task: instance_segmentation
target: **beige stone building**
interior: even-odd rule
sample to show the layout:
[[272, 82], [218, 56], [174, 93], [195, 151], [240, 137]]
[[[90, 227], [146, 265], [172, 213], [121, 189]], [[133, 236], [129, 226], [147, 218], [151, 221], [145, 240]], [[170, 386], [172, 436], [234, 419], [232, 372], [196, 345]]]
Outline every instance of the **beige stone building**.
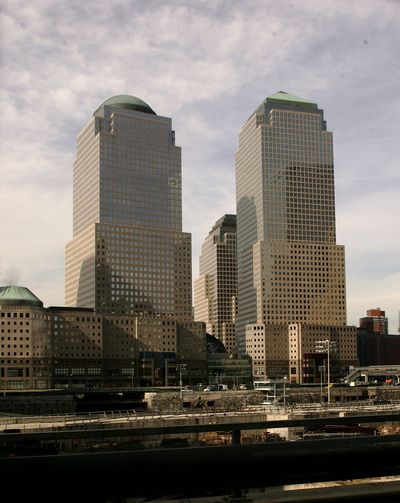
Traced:
[[185, 364], [184, 383], [207, 382], [207, 355], [204, 324], [197, 322], [178, 322], [167, 317], [140, 317], [116, 315], [102, 315], [89, 308], [53, 307], [44, 308], [41, 300], [25, 287], [9, 286], [0, 288], [0, 389], [41, 389], [70, 387], [87, 388], [141, 386], [177, 386], [179, 377], [179, 364]]
[[49, 388], [50, 376], [49, 363], [51, 356], [51, 345], [49, 321], [49, 316], [44, 312], [42, 302], [29, 290], [23, 287], [5, 286], [0, 288], [0, 387], [16, 389], [33, 388]]
[[[299, 347], [297, 359], [304, 359], [313, 340], [312, 332], [303, 327], [321, 326], [320, 337], [327, 331], [336, 330], [343, 334], [353, 351], [342, 363], [356, 360], [355, 343], [355, 330], [346, 328], [346, 300], [344, 247], [336, 244], [334, 178], [332, 134], [327, 129], [323, 114], [316, 103], [279, 91], [264, 100], [241, 129], [236, 159], [238, 277], [238, 292], [239, 298], [236, 335], [240, 352], [253, 352], [255, 376], [264, 367], [264, 375], [280, 373], [288, 376], [292, 370], [288, 326], [295, 324], [302, 328], [296, 343]], [[292, 376], [298, 382], [308, 378], [306, 371], [300, 371], [303, 362]]]
[[61, 386], [101, 384], [103, 380], [103, 320], [90, 309], [76, 309], [57, 307], [44, 308], [42, 302], [28, 288], [16, 286], [0, 287], [0, 323], [1, 329], [0, 389], [44, 389]]
[[236, 215], [225, 215], [216, 222], [203, 244], [199, 262], [199, 270], [200, 276], [194, 282], [194, 315], [196, 320], [205, 322], [207, 332], [219, 339], [224, 345], [228, 352], [232, 353], [236, 350], [235, 329], [235, 323], [237, 311], [237, 265], [236, 234]]
[[296, 383], [301, 384], [318, 382], [322, 379], [326, 383], [328, 368], [328, 342], [330, 352], [329, 359], [330, 371], [332, 380], [337, 380], [345, 374], [350, 366], [358, 365], [357, 352], [356, 327], [350, 326], [339, 326], [312, 324], [290, 323], [292, 324], [255, 324], [246, 326], [246, 353], [252, 358], [253, 366], [253, 375], [255, 380], [276, 379], [286, 378], [288, 383]]

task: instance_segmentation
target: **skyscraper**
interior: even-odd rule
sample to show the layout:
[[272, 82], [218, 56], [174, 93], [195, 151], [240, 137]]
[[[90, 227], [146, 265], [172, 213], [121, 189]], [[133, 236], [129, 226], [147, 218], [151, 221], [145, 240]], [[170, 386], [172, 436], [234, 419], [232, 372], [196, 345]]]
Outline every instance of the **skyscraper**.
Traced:
[[199, 263], [199, 275], [194, 284], [194, 311], [196, 320], [206, 322], [207, 332], [221, 340], [228, 352], [232, 353], [235, 349], [235, 327], [237, 296], [237, 270], [236, 229], [236, 215], [226, 214], [216, 222], [203, 243]]
[[[237, 235], [238, 261], [238, 310], [236, 334], [240, 353], [246, 352], [246, 326], [253, 325], [257, 337], [257, 329], [275, 326], [275, 333], [269, 342], [263, 341], [264, 347], [276, 339], [277, 325], [304, 324], [341, 327], [346, 325], [346, 308], [344, 246], [336, 245], [334, 175], [332, 133], [327, 130], [323, 112], [316, 103], [280, 91], [266, 98], [246, 122], [240, 133], [236, 161]], [[281, 354], [288, 360], [290, 338], [286, 335], [287, 347]]]
[[191, 272], [191, 235], [182, 231], [181, 154], [180, 147], [176, 146], [170, 118], [157, 115], [148, 104], [133, 96], [119, 95], [106, 100], [95, 112], [78, 136], [76, 157], [73, 173], [73, 240], [66, 245], [66, 282], [65, 293], [67, 306], [90, 307], [103, 314], [119, 314], [140, 316], [153, 315], [172, 317], [178, 321], [192, 321]]

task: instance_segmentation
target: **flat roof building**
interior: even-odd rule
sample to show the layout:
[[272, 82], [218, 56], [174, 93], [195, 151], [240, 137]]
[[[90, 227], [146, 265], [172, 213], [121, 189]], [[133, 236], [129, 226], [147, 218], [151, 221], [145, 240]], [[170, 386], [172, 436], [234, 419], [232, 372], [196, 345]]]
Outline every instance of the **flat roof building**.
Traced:
[[384, 335], [388, 335], [388, 319], [385, 315], [385, 311], [384, 311], [379, 308], [367, 310], [367, 316], [360, 318], [359, 323], [360, 329], [365, 330], [366, 334]]
[[216, 222], [203, 243], [199, 263], [199, 275], [194, 284], [194, 315], [196, 320], [205, 322], [207, 332], [222, 341], [229, 353], [236, 351], [235, 334], [235, 323], [237, 311], [237, 260], [236, 237], [236, 215], [226, 214]]
[[43, 307], [43, 302], [24, 286], [0, 287], [0, 389], [24, 389], [125, 387], [144, 386], [165, 386], [178, 385], [178, 365], [184, 363], [186, 368], [185, 383], [205, 382], [207, 378], [207, 358], [205, 324], [196, 322], [178, 322], [167, 317], [98, 314], [91, 308], [84, 308], [57, 306]]

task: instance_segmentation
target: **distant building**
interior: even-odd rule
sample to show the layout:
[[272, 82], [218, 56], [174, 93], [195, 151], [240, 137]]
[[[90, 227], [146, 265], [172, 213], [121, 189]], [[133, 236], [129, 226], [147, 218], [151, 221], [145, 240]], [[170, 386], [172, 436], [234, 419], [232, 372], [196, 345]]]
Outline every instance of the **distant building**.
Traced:
[[364, 332], [370, 334], [383, 335], [388, 335], [388, 319], [385, 315], [385, 311], [383, 311], [379, 308], [374, 309], [367, 310], [367, 316], [359, 319], [360, 327], [358, 328], [366, 330]]
[[210, 334], [207, 334], [208, 372], [208, 377], [207, 381], [211, 388], [218, 388], [218, 385], [225, 385], [232, 389], [251, 388], [253, 383], [252, 366], [251, 360], [248, 356], [242, 357], [236, 357], [227, 351], [221, 341]]
[[390, 335], [388, 332], [388, 319], [385, 315], [385, 312], [379, 308], [367, 310], [367, 316], [360, 319], [360, 325], [357, 329], [357, 348], [360, 365], [364, 366], [377, 365], [400, 365], [400, 335]]
[[236, 215], [226, 214], [216, 222], [203, 244], [199, 262], [199, 269], [200, 277], [195, 280], [194, 287], [194, 316], [196, 320], [205, 322], [207, 331], [222, 341], [228, 352], [232, 353], [236, 349], [235, 338], [235, 322], [237, 311], [237, 262], [236, 239]]
[[357, 353], [356, 328], [351, 326], [335, 326], [300, 323], [292, 323], [290, 324], [258, 324], [246, 326], [246, 352], [252, 359], [254, 376], [255, 380], [287, 378], [288, 382], [301, 384], [319, 382], [321, 378], [321, 366], [325, 374], [324, 381], [326, 379], [328, 360], [328, 352], [327, 341], [329, 341], [329, 355], [331, 379], [335, 381], [345, 376], [350, 366], [358, 365]]
[[364, 329], [357, 329], [357, 349], [360, 366], [383, 365], [400, 365], [400, 335], [384, 335], [377, 337], [376, 334], [366, 333]]

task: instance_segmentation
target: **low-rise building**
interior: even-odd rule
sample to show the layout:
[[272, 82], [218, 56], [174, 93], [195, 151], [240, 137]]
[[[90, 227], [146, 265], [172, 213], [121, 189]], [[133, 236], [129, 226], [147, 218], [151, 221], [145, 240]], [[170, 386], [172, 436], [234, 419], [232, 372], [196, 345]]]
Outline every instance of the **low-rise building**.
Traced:
[[157, 315], [136, 317], [127, 315], [101, 315], [90, 308], [56, 307], [44, 308], [41, 300], [25, 287], [8, 286], [0, 288], [0, 389], [40, 389], [74, 387], [179, 386], [179, 365], [185, 364], [184, 380], [185, 384], [205, 381], [207, 377], [207, 355], [205, 335], [205, 324], [200, 322], [178, 322], [170, 317]]
[[356, 328], [351, 326], [335, 326], [299, 323], [291, 323], [289, 324], [255, 324], [246, 326], [246, 353], [252, 358], [253, 374], [255, 380], [287, 378], [289, 383], [316, 383], [326, 379], [329, 362], [331, 377], [333, 381], [338, 380], [345, 375], [349, 367], [358, 364], [356, 336]]

